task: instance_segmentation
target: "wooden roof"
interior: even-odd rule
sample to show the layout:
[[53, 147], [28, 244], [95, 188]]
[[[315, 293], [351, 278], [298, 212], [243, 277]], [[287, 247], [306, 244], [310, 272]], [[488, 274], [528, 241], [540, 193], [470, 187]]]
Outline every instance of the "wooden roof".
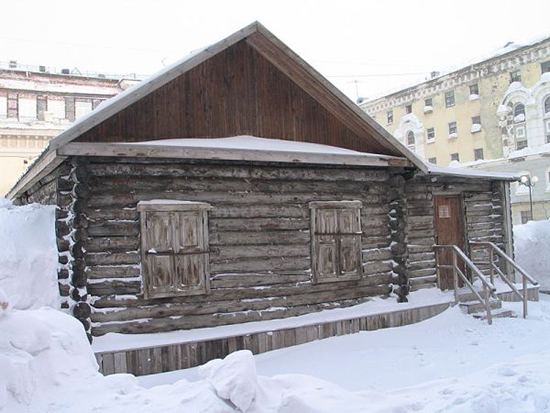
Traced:
[[264, 137], [309, 142], [341, 147], [367, 153], [404, 157], [421, 169], [426, 169], [423, 162], [382, 128], [342, 93], [259, 23], [255, 22], [214, 45], [202, 49], [175, 63], [148, 79], [107, 101], [90, 114], [56, 137], [50, 144], [50, 149], [55, 150], [71, 142], [135, 142], [174, 138], [216, 138], [246, 134]]

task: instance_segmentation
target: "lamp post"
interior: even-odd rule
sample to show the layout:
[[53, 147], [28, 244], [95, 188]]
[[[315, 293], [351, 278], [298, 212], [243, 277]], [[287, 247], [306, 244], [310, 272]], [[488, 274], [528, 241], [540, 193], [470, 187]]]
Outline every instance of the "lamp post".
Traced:
[[533, 209], [532, 189], [538, 181], [538, 177], [536, 176], [531, 177], [530, 175], [522, 175], [520, 179], [521, 184], [528, 187], [529, 188], [530, 208], [530, 220], [534, 220]]

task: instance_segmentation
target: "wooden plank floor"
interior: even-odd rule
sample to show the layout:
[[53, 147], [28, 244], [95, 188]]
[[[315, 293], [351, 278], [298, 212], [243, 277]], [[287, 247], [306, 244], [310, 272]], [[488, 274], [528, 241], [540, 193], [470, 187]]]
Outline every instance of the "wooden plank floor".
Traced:
[[437, 315], [450, 307], [451, 303], [440, 303], [421, 307], [328, 322], [316, 323], [309, 325], [292, 328], [269, 331], [261, 331], [249, 334], [194, 342], [178, 343], [153, 347], [106, 352], [97, 352], [96, 356], [100, 370], [105, 375], [117, 373], [130, 373], [137, 376], [171, 371], [198, 366], [216, 358], [222, 358], [234, 351], [247, 349], [256, 354], [310, 342], [316, 340], [337, 336], [356, 333], [360, 331], [369, 331], [385, 328], [402, 326], [422, 321]]

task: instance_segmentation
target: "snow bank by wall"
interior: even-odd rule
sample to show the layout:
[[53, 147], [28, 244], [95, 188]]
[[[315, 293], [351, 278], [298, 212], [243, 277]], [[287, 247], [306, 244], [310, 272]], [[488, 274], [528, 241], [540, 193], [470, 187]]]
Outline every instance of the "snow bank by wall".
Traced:
[[23, 206], [15, 206], [5, 199], [0, 197], [0, 288], [8, 298], [11, 307], [18, 309], [35, 309], [45, 306], [59, 308], [59, 291], [57, 281], [57, 273], [58, 257], [55, 230], [55, 207], [35, 204]]
[[545, 221], [531, 221], [524, 225], [514, 226], [514, 245], [516, 262], [526, 271], [539, 282], [541, 286], [541, 290], [550, 290], [550, 220]]

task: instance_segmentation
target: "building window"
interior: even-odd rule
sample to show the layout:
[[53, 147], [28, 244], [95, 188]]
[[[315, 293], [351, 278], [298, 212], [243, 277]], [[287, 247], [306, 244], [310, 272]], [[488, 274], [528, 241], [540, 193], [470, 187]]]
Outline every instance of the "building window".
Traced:
[[427, 129], [427, 141], [428, 143], [432, 143], [435, 142], [435, 129], [432, 127]]
[[525, 107], [523, 104], [519, 103], [514, 106], [514, 123], [524, 122], [525, 120]]
[[456, 122], [452, 122], [448, 124], [449, 136], [449, 138], [455, 138], [458, 136], [457, 133], [457, 124]]
[[0, 119], [6, 119], [7, 117], [7, 97], [5, 96], [0, 96]]
[[71, 97], [66, 97], [65, 100], [65, 106], [64, 104], [65, 110], [65, 114], [64, 118], [69, 120], [70, 122], [74, 122], [75, 118], [75, 99]]
[[309, 204], [311, 212], [312, 256], [312, 269], [315, 283], [342, 281], [360, 278], [362, 265], [361, 254], [361, 226], [360, 213], [362, 205], [361, 201], [314, 201]]
[[425, 107], [433, 107], [433, 100], [432, 98], [429, 98], [425, 99]]
[[480, 160], [483, 160], [484, 158], [483, 148], [478, 148], [480, 149], [474, 149], [474, 160], [476, 161]]
[[526, 133], [525, 125], [524, 124], [514, 125], [514, 133], [516, 140], [516, 150], [520, 150], [525, 148], [528, 147], [528, 143]]
[[406, 114], [408, 114], [412, 113], [412, 103], [411, 105], [407, 105], [405, 106], [405, 110]]
[[45, 117], [45, 113], [47, 110], [47, 101], [45, 96], [38, 96], [37, 99], [37, 117], [39, 121], [43, 121], [46, 120]]
[[550, 119], [546, 119], [544, 123], [545, 125], [546, 143], [550, 143]]
[[544, 110], [545, 116], [548, 115], [550, 115], [550, 96], [546, 98], [544, 102]]
[[546, 61], [546, 62], [541, 63], [541, 71], [542, 73], [546, 73], [550, 72], [550, 61]]
[[477, 83], [469, 86], [470, 94], [470, 95], [474, 95], [479, 96], [479, 88]]
[[521, 72], [519, 71], [515, 71], [510, 73], [510, 83], [517, 82], [521, 82]]
[[445, 103], [446, 107], [451, 107], [455, 105], [455, 100], [454, 91], [450, 91], [445, 93]]
[[18, 100], [19, 120], [23, 122], [28, 121], [26, 122], [32, 121], [37, 119], [37, 101], [35, 97], [25, 97], [19, 96]]
[[451, 161], [458, 161], [460, 160], [459, 155], [459, 153], [453, 153], [449, 156], [451, 157]]
[[77, 119], [81, 117], [86, 115], [92, 111], [92, 101], [88, 100], [77, 100], [75, 103], [75, 119]]
[[393, 123], [393, 110], [389, 110], [388, 112], [387, 110], [387, 123], [388, 125]]
[[206, 294], [209, 290], [209, 268], [208, 215], [211, 205], [204, 203], [161, 200], [163, 201], [142, 201], [137, 204], [141, 222], [141, 255], [143, 275], [143, 291], [146, 299], [179, 296]]
[[47, 108], [48, 106], [48, 112], [52, 119], [53, 120], [58, 120], [65, 119], [66, 114], [65, 107], [65, 100], [63, 99], [48, 97]]
[[407, 134], [407, 145], [410, 146], [414, 146], [415, 144], [415, 137], [413, 132], [411, 131], [410, 130]]
[[479, 116], [472, 117], [471, 133], [476, 133], [481, 131], [481, 120], [480, 116]]
[[437, 164], [437, 159], [436, 157], [432, 157], [428, 159], [428, 162], [432, 164]]
[[532, 220], [530, 210], [526, 211], [520, 211], [521, 220], [521, 224], [525, 224], [530, 221]]

